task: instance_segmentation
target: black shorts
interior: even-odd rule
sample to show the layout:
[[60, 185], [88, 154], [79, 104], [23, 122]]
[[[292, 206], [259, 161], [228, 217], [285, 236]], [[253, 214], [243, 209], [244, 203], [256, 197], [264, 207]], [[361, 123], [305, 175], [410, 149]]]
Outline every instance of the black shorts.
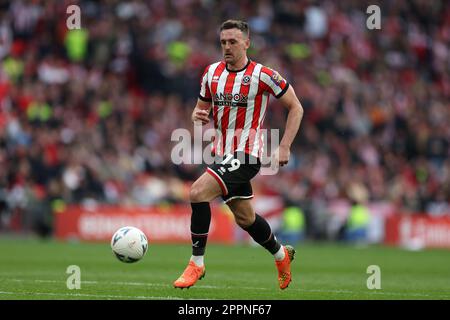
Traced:
[[236, 152], [236, 153], [223, 156], [215, 159], [215, 162], [207, 167], [207, 172], [213, 177], [214, 177], [219, 184], [222, 190], [222, 198], [226, 203], [231, 200], [236, 199], [248, 199], [253, 198], [253, 192], [250, 180], [259, 172], [261, 165], [259, 159], [243, 152]]

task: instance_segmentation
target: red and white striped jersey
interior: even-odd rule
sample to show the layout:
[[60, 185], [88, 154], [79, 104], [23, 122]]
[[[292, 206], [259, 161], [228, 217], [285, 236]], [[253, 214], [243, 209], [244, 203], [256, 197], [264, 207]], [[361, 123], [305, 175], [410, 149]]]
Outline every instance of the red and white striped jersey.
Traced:
[[289, 85], [276, 71], [250, 60], [243, 69], [235, 71], [228, 70], [224, 61], [217, 62], [206, 67], [202, 77], [199, 99], [212, 103], [214, 124], [216, 132], [213, 148], [215, 153], [221, 156], [238, 151], [243, 151], [256, 157], [260, 157], [264, 148], [261, 130], [266, 113], [270, 95], [280, 98], [288, 89]]

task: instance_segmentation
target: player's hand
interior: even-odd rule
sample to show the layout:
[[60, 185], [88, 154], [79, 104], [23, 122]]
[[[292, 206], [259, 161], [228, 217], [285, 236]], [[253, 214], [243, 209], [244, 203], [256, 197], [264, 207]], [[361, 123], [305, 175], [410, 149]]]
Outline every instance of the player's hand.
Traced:
[[207, 124], [210, 121], [209, 116], [209, 111], [205, 110], [197, 109], [193, 112], [192, 116], [192, 120], [194, 123], [198, 123], [199, 122], [203, 125]]
[[280, 145], [275, 151], [272, 156], [272, 166], [277, 167], [286, 165], [288, 163], [290, 155], [290, 149], [289, 147]]

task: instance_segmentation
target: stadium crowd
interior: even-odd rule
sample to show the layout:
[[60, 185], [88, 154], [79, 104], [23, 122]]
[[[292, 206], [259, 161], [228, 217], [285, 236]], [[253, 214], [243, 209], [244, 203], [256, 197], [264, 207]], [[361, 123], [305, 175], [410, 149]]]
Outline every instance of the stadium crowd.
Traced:
[[[363, 201], [389, 200], [403, 211], [414, 213], [450, 214], [450, 50], [450, 2], [443, 0], [382, 1], [381, 8], [381, 30], [368, 30], [366, 8], [374, 1], [214, 1], [210, 0], [144, 1], [15, 1], [0, 6], [0, 210], [5, 214], [18, 209], [33, 212], [28, 219], [61, 210], [67, 203], [98, 202], [146, 205], [187, 201], [190, 184], [205, 168], [197, 165], [174, 165], [171, 160], [171, 133], [178, 128], [194, 129], [189, 118], [198, 96], [200, 76], [205, 66], [221, 59], [218, 31], [221, 22], [231, 17], [249, 21], [252, 42], [249, 57], [276, 70], [293, 85], [305, 110], [300, 132], [291, 151], [291, 163], [276, 175], [255, 177], [255, 192], [262, 194], [280, 194], [289, 201], [315, 203], [341, 198]], [[286, 112], [273, 97], [265, 121], [265, 128], [284, 128]], [[81, 9], [81, 30], [68, 30], [66, 8], [76, 2]]]

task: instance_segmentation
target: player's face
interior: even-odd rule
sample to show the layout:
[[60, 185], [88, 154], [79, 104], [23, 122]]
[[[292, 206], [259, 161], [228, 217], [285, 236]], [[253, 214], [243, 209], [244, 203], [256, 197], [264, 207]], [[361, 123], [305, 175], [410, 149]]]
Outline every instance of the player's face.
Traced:
[[239, 61], [246, 56], [246, 51], [249, 47], [250, 41], [244, 33], [238, 29], [234, 28], [235, 29], [230, 29], [222, 30], [220, 34], [220, 41], [225, 62], [231, 65], [235, 64]]

